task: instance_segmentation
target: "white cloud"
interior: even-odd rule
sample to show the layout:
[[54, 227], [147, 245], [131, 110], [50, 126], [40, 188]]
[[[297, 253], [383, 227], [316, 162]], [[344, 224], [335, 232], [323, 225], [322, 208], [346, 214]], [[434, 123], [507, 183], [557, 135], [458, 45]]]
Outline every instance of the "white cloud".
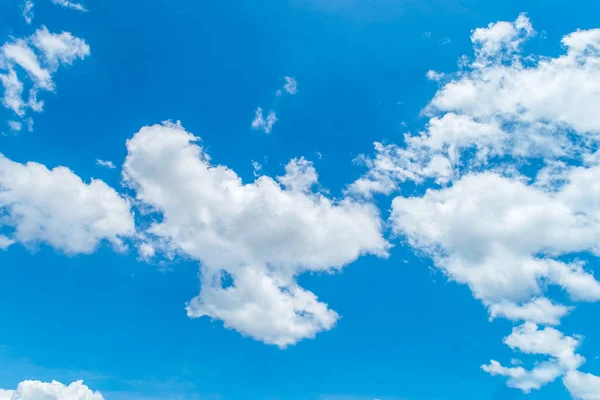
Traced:
[[42, 28], [37, 30], [35, 34], [31, 37], [31, 41], [34, 46], [43, 53], [51, 70], [55, 70], [60, 64], [71, 65], [75, 59], [83, 59], [90, 54], [90, 46], [82, 39], [75, 37], [70, 33], [64, 31], [59, 34], [50, 33], [47, 28], [43, 26]]
[[3, 235], [0, 234], [0, 250], [5, 250], [13, 244], [14, 244], [14, 240], [8, 238], [7, 236]]
[[4, 87], [3, 105], [7, 108], [11, 109], [13, 112], [19, 116], [23, 116], [25, 113], [23, 109], [26, 105], [22, 99], [23, 83], [18, 78], [14, 69], [10, 68], [7, 74], [0, 74], [0, 80]]
[[[18, 116], [24, 118], [30, 128], [32, 123], [29, 117], [25, 119], [27, 108], [39, 113], [43, 108], [43, 102], [38, 100], [39, 91], [55, 91], [52, 76], [61, 65], [70, 65], [76, 59], [82, 59], [89, 55], [90, 51], [88, 46], [83, 39], [76, 38], [71, 33], [65, 32], [58, 34], [50, 33], [46, 27], [42, 27], [26, 39], [13, 39], [0, 47], [0, 70], [7, 71], [0, 74], [0, 81], [4, 87], [3, 105], [11, 110]], [[23, 100], [23, 82], [18, 75], [18, 71], [24, 71], [32, 82], [28, 100]]]
[[34, 4], [32, 0], [25, 0], [23, 7], [22, 15], [25, 20], [27, 24], [31, 24], [32, 20], [33, 20], [34, 14], [33, 10]]
[[489, 373], [509, 377], [508, 385], [527, 392], [536, 389], [578, 368], [584, 359], [575, 355], [576, 339], [567, 337], [550, 327], [538, 332], [536, 324], [558, 325], [562, 317], [572, 311], [573, 307], [556, 303], [545, 297], [549, 286], [559, 287], [570, 296], [571, 301], [600, 301], [600, 284], [581, 262], [560, 260], [559, 257], [582, 252], [597, 254], [600, 228], [600, 209], [597, 201], [600, 166], [582, 167], [566, 167], [561, 173], [561, 184], [544, 187], [531, 185], [521, 177], [508, 177], [489, 172], [466, 175], [445, 188], [430, 189], [421, 197], [397, 197], [393, 200], [390, 221], [396, 233], [405, 236], [411, 245], [429, 255], [449, 279], [468, 285], [475, 296], [489, 308], [490, 318], [502, 317], [515, 321], [526, 321], [505, 342], [513, 348], [525, 353], [550, 355], [550, 359], [528, 371], [521, 367], [507, 368], [496, 362], [484, 367]]
[[7, 61], [18, 65], [28, 73], [37, 86], [46, 90], [53, 90], [53, 83], [51, 79], [50, 71], [42, 67], [37, 56], [24, 39], [18, 39], [13, 42], [4, 44], [1, 49], [4, 57]]
[[115, 169], [116, 167], [112, 161], [100, 160], [99, 158], [97, 161], [96, 159], [96, 164], [103, 167], [111, 169]]
[[[361, 157], [370, 171], [351, 187], [352, 191], [368, 196], [378, 192], [389, 193], [395, 190], [401, 181], [432, 178], [441, 183], [458, 178], [463, 174], [488, 168], [488, 162], [509, 156], [517, 159], [542, 157], [548, 162], [563, 157], [568, 157], [580, 161], [588, 155], [585, 144], [600, 137], [600, 118], [595, 106], [600, 100], [600, 29], [573, 32], [561, 39], [566, 53], [556, 57], [522, 54], [522, 44], [535, 34], [528, 17], [521, 15], [513, 22], [499, 22], [474, 30], [471, 37], [475, 55], [473, 61], [465, 57], [460, 64], [462, 68], [442, 85], [423, 112], [431, 118], [425, 130], [416, 134], [407, 133], [405, 138], [406, 146], [401, 148], [393, 144], [375, 143], [375, 157]], [[429, 77], [437, 79], [439, 73], [431, 73]], [[432, 160], [437, 160], [437, 166], [431, 164]], [[477, 157], [471, 157], [474, 149]]]
[[313, 164], [302, 157], [299, 159], [293, 159], [285, 166], [285, 176], [278, 177], [278, 181], [288, 190], [292, 191], [309, 192], [313, 186], [318, 182], [318, 176]]
[[434, 81], [440, 81], [444, 78], [445, 74], [443, 73], [437, 72], [433, 70], [429, 70], [426, 74], [427, 79]]
[[571, 371], [562, 379], [574, 400], [600, 400], [600, 377], [590, 374], [577, 371]]
[[509, 301], [501, 301], [489, 304], [490, 319], [494, 319], [500, 317], [514, 321], [528, 321], [540, 324], [551, 325], [559, 325], [561, 318], [567, 315], [573, 308], [558, 304], [556, 304], [544, 297], [538, 297], [524, 304], [519, 305]]
[[297, 83], [294, 77], [285, 76], [284, 78], [286, 82], [284, 86], [284, 90], [288, 93], [293, 95], [297, 94]]
[[89, 183], [85, 183], [66, 167], [57, 167], [50, 170], [38, 163], [19, 164], [0, 155], [0, 224], [12, 230], [8, 237], [10, 241], [20, 242], [26, 245], [45, 243], [68, 254], [92, 253], [102, 240], [107, 240], [120, 249], [123, 245], [122, 238], [134, 234], [134, 223], [129, 203], [101, 180], [93, 180]]
[[22, 125], [20, 122], [12, 120], [9, 120], [7, 123], [11, 131], [15, 131], [16, 132], [21, 131], [22, 127]]
[[[280, 181], [286, 185], [285, 189], [272, 178], [260, 176], [252, 183], [244, 184], [236, 173], [224, 166], [213, 165], [196, 137], [185, 131], [179, 124], [166, 123], [143, 128], [127, 142], [128, 153], [123, 170], [125, 182], [135, 189], [138, 201], [163, 215], [144, 232], [156, 250], [166, 254], [181, 254], [201, 261], [201, 292], [187, 306], [189, 317], [206, 316], [224, 321], [225, 326], [262, 341], [284, 347], [333, 327], [339, 316], [312, 293], [298, 286], [295, 277], [305, 271], [325, 271], [342, 268], [366, 253], [386, 257], [389, 244], [382, 238], [382, 224], [376, 207], [347, 199], [333, 200], [320, 193], [310, 192], [309, 187], [316, 182], [317, 175], [310, 163], [303, 159], [292, 160]], [[225, 272], [232, 280], [234, 285], [224, 287], [221, 280]]]
[[478, 63], [487, 63], [498, 57], [503, 58], [507, 58], [519, 51], [521, 45], [525, 39], [536, 34], [528, 18], [522, 13], [515, 22], [510, 22], [502, 21], [494, 23], [490, 23], [487, 28], [478, 28], [473, 31], [471, 36], [471, 40], [474, 45]]
[[[503, 301], [522, 302], [540, 294], [547, 283], [560, 286], [576, 300], [595, 301], [600, 300], [600, 284], [576, 262], [566, 264], [552, 258], [556, 256], [581, 251], [596, 251], [598, 240], [598, 223], [595, 216], [599, 209], [588, 209], [586, 214], [576, 206], [578, 197], [570, 194], [581, 182], [574, 179], [558, 193], [548, 193], [527, 185], [519, 180], [500, 176], [494, 173], [483, 173], [475, 175], [467, 175], [448, 188], [428, 191], [423, 197], [398, 197], [393, 200], [391, 220], [397, 233], [405, 234], [412, 245], [429, 253], [449, 278], [469, 285], [475, 296], [489, 305]], [[596, 170], [596, 176], [600, 178], [600, 170]], [[557, 315], [554, 310], [549, 318]]]
[[549, 356], [548, 360], [538, 364], [531, 370], [526, 370], [522, 367], [504, 367], [493, 359], [489, 365], [481, 366], [485, 371], [493, 375], [505, 376], [509, 378], [508, 385], [519, 389], [526, 393], [539, 388], [555, 380], [569, 371], [574, 371], [586, 361], [583, 357], [574, 352], [580, 343], [579, 338], [566, 336], [555, 329], [549, 328], [540, 329], [536, 324], [526, 323], [513, 329], [513, 332], [503, 341], [512, 349], [527, 354]]
[[61, 383], [54, 381], [50, 383], [46, 383], [38, 381], [23, 381], [18, 385], [16, 390], [0, 390], [0, 400], [104, 400], [104, 397], [98, 392], [93, 392], [81, 381], [74, 382], [67, 386]]
[[68, 8], [79, 11], [85, 12], [88, 10], [80, 3], [78, 3], [72, 2], [68, 0], [51, 0], [53, 4], [55, 4], [63, 7]]
[[255, 117], [252, 122], [251, 127], [256, 130], [262, 130], [266, 133], [270, 133], [274, 124], [278, 120], [274, 111], [269, 111], [266, 120], [264, 117], [262, 108], [258, 107], [255, 113]]

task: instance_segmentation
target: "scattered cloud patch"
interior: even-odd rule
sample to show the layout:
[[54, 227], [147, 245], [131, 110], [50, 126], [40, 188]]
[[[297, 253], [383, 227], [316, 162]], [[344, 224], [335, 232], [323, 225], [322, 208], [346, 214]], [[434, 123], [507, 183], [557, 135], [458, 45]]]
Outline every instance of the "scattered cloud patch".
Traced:
[[440, 73], [433, 70], [429, 70], [426, 74], [427, 79], [434, 81], [440, 81], [444, 78], [445, 74], [444, 73]]
[[[4, 95], [1, 101], [5, 107], [13, 111], [16, 116], [22, 118], [31, 128], [33, 123], [28, 122], [30, 117], [26, 117], [28, 110], [39, 112], [43, 109], [43, 102], [37, 99], [41, 91], [55, 92], [55, 88], [52, 76], [61, 65], [70, 65], [77, 59], [82, 59], [89, 55], [90, 51], [89, 47], [83, 39], [75, 37], [70, 32], [52, 33], [45, 27], [41, 27], [32, 35], [24, 39], [13, 39], [0, 47], [0, 81], [4, 88]], [[24, 81], [27, 77], [32, 83], [26, 100], [24, 97]]]
[[298, 94], [297, 93], [297, 83], [295, 79], [293, 77], [285, 76], [284, 78], [286, 82], [284, 86], [284, 90], [288, 93], [292, 95]]
[[22, 127], [22, 126], [21, 122], [12, 120], [9, 120], [7, 123], [11, 131], [16, 132], [17, 132], [21, 131]]
[[96, 159], [96, 164], [103, 167], [110, 169], [115, 169], [116, 167], [112, 161], [108, 161], [99, 159], [97, 161]]
[[255, 117], [251, 124], [252, 129], [257, 130], [262, 130], [266, 133], [271, 133], [273, 126], [277, 120], [275, 112], [270, 110], [265, 120], [262, 108], [258, 107], [255, 113]]
[[67, 8], [83, 12], [87, 12], [88, 10], [80, 3], [72, 2], [68, 0], [51, 0], [53, 4], [61, 6]]
[[26, 0], [23, 5], [23, 8], [22, 15], [28, 25], [33, 21], [34, 15], [33, 9], [34, 7], [34, 2], [31, 0]]

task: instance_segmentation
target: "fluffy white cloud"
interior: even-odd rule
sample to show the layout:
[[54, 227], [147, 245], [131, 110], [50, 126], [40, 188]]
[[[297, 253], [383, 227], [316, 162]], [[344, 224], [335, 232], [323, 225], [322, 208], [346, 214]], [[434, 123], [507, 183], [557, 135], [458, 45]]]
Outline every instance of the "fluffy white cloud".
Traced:
[[562, 379], [565, 385], [574, 399], [577, 400], [600, 400], [600, 377], [588, 373], [584, 373], [577, 371], [571, 371]]
[[74, 36], [70, 33], [64, 31], [59, 34], [50, 33], [46, 27], [37, 30], [35, 34], [31, 37], [31, 41], [34, 46], [43, 53], [48, 64], [53, 71], [61, 64], [71, 65], [75, 59], [82, 59], [89, 55], [90, 51], [89, 45], [83, 40]]
[[[71, 65], [75, 59], [82, 59], [89, 55], [90, 51], [89, 47], [83, 39], [77, 38], [68, 32], [56, 33], [49, 32], [46, 27], [42, 27], [29, 37], [25, 39], [15, 39], [0, 46], [0, 70], [7, 71], [0, 74], [0, 81], [4, 87], [3, 105], [11, 110], [25, 121], [30, 121], [25, 117], [28, 109], [38, 112], [42, 110], [44, 104], [37, 99], [39, 91], [55, 91], [52, 76], [61, 65]], [[32, 87], [29, 92], [28, 100], [23, 100], [23, 80], [18, 75], [18, 70], [22, 70], [32, 82]]]
[[262, 130], [266, 133], [271, 133], [273, 126], [277, 120], [275, 112], [271, 110], [268, 114], [266, 120], [264, 117], [262, 108], [258, 107], [255, 113], [255, 117], [251, 124], [252, 129], [258, 130]]
[[488, 304], [507, 301], [522, 302], [540, 294], [546, 282], [561, 286], [575, 299], [594, 301], [600, 300], [600, 284], [578, 263], [565, 263], [551, 258], [554, 256], [588, 250], [597, 251], [599, 222], [595, 218], [596, 209], [586, 210], [592, 214], [587, 216], [564, 197], [578, 181], [573, 181], [558, 193], [547, 193], [515, 179], [507, 178], [494, 173], [482, 173], [475, 175], [467, 175], [447, 189], [430, 190], [422, 197], [405, 198], [397, 197], [393, 202], [391, 220], [397, 233], [405, 234], [412, 245], [430, 253], [438, 266], [452, 279], [470, 286], [475, 296]]
[[316, 171], [311, 162], [302, 157], [299, 159], [293, 159], [285, 166], [285, 175], [278, 177], [278, 181], [287, 189], [294, 191], [306, 192], [310, 191], [311, 187], [318, 182], [318, 176]]
[[520, 351], [527, 354], [549, 356], [548, 360], [535, 365], [533, 369], [528, 371], [521, 367], [504, 367], [493, 359], [490, 364], [482, 366], [485, 371], [493, 375], [509, 376], [508, 385], [528, 392], [534, 389], [538, 389], [542, 386], [553, 381], [569, 371], [574, 371], [586, 361], [583, 357], [574, 352], [579, 345], [579, 338], [566, 336], [555, 329], [549, 328], [540, 329], [535, 323], [527, 323], [514, 328], [512, 333], [503, 340], [511, 349]]
[[528, 321], [540, 324], [551, 325], [559, 325], [561, 318], [568, 314], [573, 308], [554, 303], [548, 299], [543, 297], [539, 297], [533, 299], [527, 303], [520, 305], [505, 300], [488, 304], [489, 309], [490, 319], [502, 317], [509, 320], [516, 321]]
[[77, 381], [72, 383], [67, 386], [61, 383], [54, 381], [50, 383], [46, 383], [38, 381], [24, 381], [18, 384], [17, 390], [0, 390], [0, 400], [104, 400], [104, 397], [98, 392], [94, 392], [84, 385], [82, 381]]
[[88, 10], [80, 3], [73, 2], [68, 0], [51, 0], [53, 4], [55, 4], [63, 7], [68, 8], [75, 10], [84, 12]]
[[[185, 131], [179, 124], [166, 123], [143, 128], [127, 142], [128, 153], [123, 169], [124, 179], [136, 192], [137, 200], [162, 215], [144, 233], [153, 249], [169, 254], [181, 254], [201, 261], [201, 292], [187, 306], [188, 315], [192, 317], [208, 316], [223, 321], [226, 326], [263, 341], [283, 347], [331, 328], [339, 317], [314, 295], [297, 285], [296, 276], [305, 271], [324, 271], [341, 268], [366, 253], [386, 257], [389, 245], [382, 237], [382, 224], [376, 207], [348, 199], [334, 200], [310, 189], [318, 177], [311, 164], [303, 159], [292, 160], [286, 169], [286, 175], [278, 178], [285, 188], [271, 178], [262, 175], [252, 183], [244, 184], [236, 173], [224, 166], [213, 165], [196, 137]], [[232, 280], [232, 285], [224, 285], [224, 275]]]
[[[430, 118], [424, 129], [416, 134], [406, 133], [403, 145], [375, 143], [375, 155], [356, 160], [367, 166], [369, 172], [348, 187], [348, 193], [368, 197], [376, 193], [392, 194], [405, 180], [430, 187], [425, 194], [413, 197], [400, 196], [393, 200], [390, 223], [396, 234], [406, 238], [413, 247], [430, 256], [438, 268], [451, 280], [468, 285], [474, 294], [489, 309], [490, 319], [503, 318], [522, 323], [505, 341], [516, 351], [549, 357], [529, 371], [520, 366], [507, 368], [494, 360], [483, 368], [490, 373], [509, 377], [508, 384], [524, 391], [534, 390], [562, 376], [565, 384], [588, 386], [596, 378], [576, 372], [585, 359], [574, 352], [579, 338], [566, 336], [552, 328], [538, 329], [537, 324], [558, 326], [562, 318], [575, 308], [566, 302], [600, 301], [600, 284], [575, 254], [599, 255], [600, 211], [600, 153], [594, 151], [600, 139], [600, 121], [594, 107], [600, 99], [600, 30], [577, 31], [562, 38], [565, 53], [555, 58], [522, 54], [522, 43], [536, 34], [527, 16], [521, 15], [513, 22], [498, 22], [472, 31], [474, 59], [462, 58], [459, 72], [444, 75], [430, 70], [427, 78], [440, 81], [440, 87], [423, 113]], [[550, 286], [559, 287], [569, 298], [558, 302], [551, 298]], [[542, 158], [542, 167], [520, 168], [525, 161]]]
[[[471, 37], [475, 55], [472, 61], [465, 57], [458, 72], [448, 75], [424, 112], [431, 118], [425, 130], [416, 134], [406, 133], [404, 147], [390, 144], [375, 143], [375, 156], [361, 158], [369, 169], [368, 173], [350, 187], [350, 191], [368, 196], [378, 192], [388, 194], [397, 189], [398, 184], [408, 179], [419, 181], [430, 177], [443, 184], [466, 173], [487, 168], [488, 161], [508, 156], [515, 158], [543, 157], [547, 160], [569, 157], [580, 161], [588, 152], [584, 144], [591, 140], [597, 140], [600, 133], [600, 118], [595, 108], [600, 99], [600, 29], [572, 32], [561, 40], [566, 53], [556, 57], [522, 54], [522, 43], [536, 34], [528, 18], [521, 14], [514, 22], [501, 21], [473, 31]], [[441, 73], [430, 71], [428, 78], [436, 80], [441, 77]]]
[[43, 165], [36, 163], [21, 164], [10, 160], [0, 154], [0, 225], [10, 229], [11, 233], [6, 237], [9, 244], [15, 241], [30, 245], [43, 242], [68, 254], [85, 253], [93, 252], [101, 240], [107, 240], [120, 249], [123, 245], [122, 238], [134, 234], [135, 230], [129, 202], [100, 180], [93, 180], [89, 183], [84, 182], [68, 168], [58, 167], [50, 170]]

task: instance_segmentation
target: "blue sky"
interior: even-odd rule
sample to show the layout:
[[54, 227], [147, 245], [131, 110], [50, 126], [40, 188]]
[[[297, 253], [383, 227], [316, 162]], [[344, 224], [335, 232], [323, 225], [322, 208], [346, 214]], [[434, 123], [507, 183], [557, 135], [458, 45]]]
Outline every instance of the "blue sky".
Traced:
[[[26, 1], [6, 0], [0, 4], [0, 73], [4, 89], [0, 123], [0, 299], [0, 400], [188, 399], [442, 400], [598, 400], [600, 396], [600, 326], [596, 321], [600, 284], [594, 278], [600, 220], [598, 146], [600, 124], [595, 110], [600, 98], [600, 33], [596, 16], [600, 6], [591, 0], [479, 2], [466, 0], [400, 1], [315, 0], [196, 2], [178, 0], [137, 2], [34, 0], [25, 19]], [[24, 87], [17, 100], [9, 95], [11, 72]]]

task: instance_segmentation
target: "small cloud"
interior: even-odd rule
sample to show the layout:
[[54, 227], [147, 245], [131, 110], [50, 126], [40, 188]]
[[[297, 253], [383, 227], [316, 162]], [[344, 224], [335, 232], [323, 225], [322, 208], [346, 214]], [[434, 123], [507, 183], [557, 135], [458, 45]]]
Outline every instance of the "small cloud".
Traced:
[[139, 246], [138, 251], [140, 256], [143, 260], [147, 260], [155, 256], [156, 252], [155, 248], [150, 244], [146, 243], [143, 243]]
[[426, 74], [427, 78], [432, 81], [439, 81], [443, 78], [445, 74], [444, 73], [440, 73], [433, 70], [429, 70]]
[[294, 77], [285, 76], [284, 79], [286, 80], [286, 84], [284, 86], [284, 90], [288, 93], [294, 95], [297, 93], [297, 82]]
[[427, 31], [423, 33], [423, 36], [426, 38], [430, 38], [432, 34], [431, 32]]
[[6, 236], [0, 234], [0, 250], [5, 250], [13, 244], [15, 243], [14, 240], [11, 239]]
[[323, 157], [322, 153], [321, 153], [318, 151], [316, 151], [316, 154], [318, 157], [320, 161]]
[[275, 112], [271, 110], [268, 114], [266, 120], [263, 115], [263, 111], [261, 107], [258, 107], [255, 113], [255, 117], [251, 125], [252, 129], [258, 130], [262, 130], [266, 133], [270, 133], [274, 124], [277, 120]]
[[16, 132], [22, 131], [21, 130], [22, 128], [22, 124], [20, 122], [11, 120], [7, 122], [9, 127], [11, 131]]
[[79, 3], [75, 3], [68, 0], [51, 0], [53, 4], [79, 11], [86, 12], [88, 11], [83, 5]]
[[252, 162], [253, 170], [254, 170], [253, 173], [255, 177], [258, 177], [260, 172], [262, 171], [262, 165], [257, 162], [253, 160]]
[[103, 167], [111, 169], [117, 168], [116, 167], [112, 161], [107, 161], [98, 159], [97, 161], [96, 159], [96, 164]]
[[440, 44], [445, 45], [447, 45], [451, 43], [451, 40], [448, 38], [443, 38], [440, 40]]
[[34, 4], [32, 0], [26, 0], [23, 6], [23, 10], [22, 15], [25, 20], [27, 24], [31, 24], [32, 21], [34, 16], [33, 10]]

